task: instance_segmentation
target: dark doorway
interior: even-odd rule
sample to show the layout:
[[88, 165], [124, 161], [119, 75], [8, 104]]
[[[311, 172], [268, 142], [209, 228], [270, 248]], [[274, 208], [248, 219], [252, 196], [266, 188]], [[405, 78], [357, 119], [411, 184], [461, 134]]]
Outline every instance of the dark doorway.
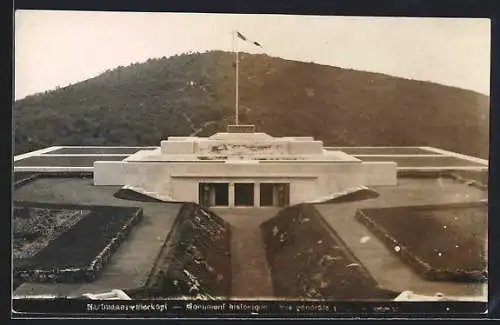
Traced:
[[289, 183], [260, 183], [260, 205], [264, 207], [267, 206], [272, 206], [285, 207], [289, 205], [290, 187]]
[[265, 207], [268, 206], [273, 206], [273, 194], [274, 184], [270, 183], [261, 183], [260, 186], [260, 205]]
[[229, 188], [229, 184], [227, 183], [216, 183], [214, 184], [215, 190], [215, 205], [218, 206], [228, 206], [229, 202], [228, 200]]
[[254, 204], [254, 184], [252, 183], [236, 183], [235, 186], [235, 206], [253, 206]]
[[229, 183], [199, 183], [199, 204], [206, 207], [215, 206], [228, 206], [229, 202], [228, 203]]

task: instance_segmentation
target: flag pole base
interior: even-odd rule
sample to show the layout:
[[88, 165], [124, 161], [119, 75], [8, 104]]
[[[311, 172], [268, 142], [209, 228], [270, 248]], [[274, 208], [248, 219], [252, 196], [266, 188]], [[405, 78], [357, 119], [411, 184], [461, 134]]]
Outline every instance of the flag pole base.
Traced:
[[255, 133], [255, 125], [251, 125], [237, 124], [239, 125], [233, 124], [231, 124], [227, 126], [227, 133]]

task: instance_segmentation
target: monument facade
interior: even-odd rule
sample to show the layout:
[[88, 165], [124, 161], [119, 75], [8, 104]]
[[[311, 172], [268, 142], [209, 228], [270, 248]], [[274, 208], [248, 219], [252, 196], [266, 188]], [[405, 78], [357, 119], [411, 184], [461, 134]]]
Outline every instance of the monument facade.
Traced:
[[310, 137], [273, 137], [265, 133], [255, 132], [253, 126], [228, 126], [228, 132], [215, 134], [209, 137], [169, 137], [158, 149], [138, 151], [121, 161], [94, 161], [94, 185], [124, 185], [166, 201], [184, 201], [195, 202], [205, 206], [232, 207], [247, 207], [286, 206], [300, 203], [326, 200], [337, 193], [361, 186], [389, 186], [397, 184], [397, 164], [393, 162], [366, 162], [340, 151], [328, 151], [323, 148], [323, 143]]

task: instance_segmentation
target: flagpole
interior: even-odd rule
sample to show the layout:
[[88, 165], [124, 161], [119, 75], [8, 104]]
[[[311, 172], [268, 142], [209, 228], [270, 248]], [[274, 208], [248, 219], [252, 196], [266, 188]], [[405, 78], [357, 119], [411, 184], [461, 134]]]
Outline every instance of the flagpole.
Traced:
[[233, 34], [233, 52], [235, 52], [235, 70], [236, 68], [235, 75], [235, 125], [239, 125], [239, 57], [238, 38], [251, 43], [257, 46], [262, 48], [261, 44], [255, 41], [252, 41], [248, 39], [240, 33], [234, 29]]
[[236, 70], [235, 91], [235, 124], [238, 125], [239, 123], [239, 56], [238, 39], [235, 30], [234, 34], [235, 46], [236, 47], [235, 52]]

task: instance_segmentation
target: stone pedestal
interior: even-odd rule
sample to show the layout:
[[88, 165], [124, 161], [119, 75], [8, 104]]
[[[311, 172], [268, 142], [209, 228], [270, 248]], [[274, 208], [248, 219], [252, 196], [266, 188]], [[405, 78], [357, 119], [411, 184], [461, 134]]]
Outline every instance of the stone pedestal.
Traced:
[[243, 125], [239, 124], [241, 125], [228, 125], [227, 128], [227, 132], [230, 133], [255, 133], [255, 126], [253, 125]]

